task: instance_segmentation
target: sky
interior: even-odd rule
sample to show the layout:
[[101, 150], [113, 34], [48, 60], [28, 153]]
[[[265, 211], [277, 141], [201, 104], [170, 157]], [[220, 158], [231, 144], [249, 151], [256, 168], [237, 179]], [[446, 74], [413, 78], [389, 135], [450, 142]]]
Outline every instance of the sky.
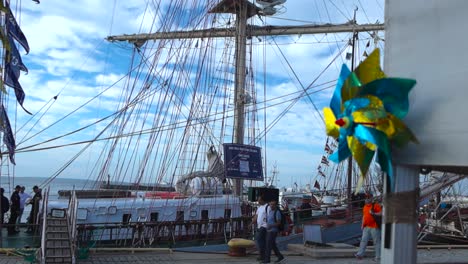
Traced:
[[[96, 1], [87, 0], [73, 1], [43, 0], [39, 5], [31, 1], [11, 1], [11, 8], [27, 39], [31, 50], [28, 55], [20, 48], [23, 61], [29, 69], [29, 74], [22, 74], [19, 80], [26, 94], [24, 107], [34, 115], [28, 115], [15, 103], [13, 93], [10, 88], [7, 104], [8, 113], [17, 138], [16, 166], [9, 165], [8, 174], [15, 177], [49, 177], [91, 179], [98, 169], [94, 167], [98, 152], [106, 147], [99, 142], [86, 149], [86, 154], [77, 156], [85, 145], [30, 151], [35, 148], [59, 146], [93, 138], [102, 130], [106, 123], [101, 123], [69, 136], [60, 138], [48, 143], [43, 142], [73, 131], [116, 111], [124, 84], [121, 80], [128, 72], [132, 55], [132, 46], [127, 43], [112, 43], [105, 40], [106, 36], [153, 31], [161, 16], [156, 15], [158, 6], [162, 9], [171, 1], [116, 0]], [[350, 63], [344, 55], [352, 49], [346, 46], [352, 33], [301, 36], [295, 35], [263, 40], [266, 45], [261, 44], [258, 38], [254, 50], [267, 55], [252, 61], [259, 75], [267, 76], [268, 97], [273, 98], [302, 91], [301, 84], [305, 87], [311, 84], [329, 83], [318, 88], [310, 97], [299, 100], [267, 133], [266, 155], [266, 169], [269, 175], [275, 163], [278, 173], [277, 186], [290, 186], [296, 183], [302, 185], [313, 182], [317, 176], [317, 169], [323, 156], [326, 137], [320, 110], [328, 104], [342, 63]], [[359, 24], [383, 22], [384, 0], [322, 0], [290, 0], [280, 7], [276, 15], [255, 20], [255, 24], [278, 25], [298, 25], [306, 23], [344, 23], [352, 19], [353, 9], [357, 9], [356, 17]], [[359, 34], [358, 55], [373, 49], [374, 43], [369, 34]], [[281, 115], [289, 104], [281, 104], [268, 108], [267, 124], [271, 124], [275, 118]], [[190, 12], [192, 1], [187, 1], [184, 12]], [[344, 46], [346, 51], [330, 64]], [[370, 40], [371, 46], [366, 51], [365, 46]], [[376, 46], [383, 48], [381, 40]], [[2, 175], [7, 174], [2, 167]], [[326, 71], [321, 73], [330, 63]]]

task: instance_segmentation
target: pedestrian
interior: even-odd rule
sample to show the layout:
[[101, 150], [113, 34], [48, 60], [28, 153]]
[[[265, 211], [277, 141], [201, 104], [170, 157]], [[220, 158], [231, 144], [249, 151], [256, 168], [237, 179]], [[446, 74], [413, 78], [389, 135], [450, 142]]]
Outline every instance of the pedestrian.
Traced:
[[39, 203], [42, 198], [41, 190], [38, 186], [34, 186], [33, 188], [33, 192], [35, 193], [33, 197], [30, 201], [30, 203], [32, 206], [28, 222], [29, 226], [27, 231], [25, 232], [35, 232], [37, 228], [36, 223], [39, 210]]
[[355, 256], [356, 258], [361, 259], [364, 257], [365, 252], [368, 242], [371, 237], [374, 245], [375, 255], [375, 261], [380, 261], [381, 241], [381, 231], [375, 218], [382, 216], [382, 208], [378, 203], [373, 201], [371, 197], [368, 196], [365, 201], [365, 204], [363, 208], [363, 212], [362, 225], [361, 227], [363, 231], [359, 249]]
[[1, 198], [1, 208], [0, 213], [1, 213], [0, 217], [0, 222], [3, 226], [4, 220], [4, 216], [7, 211], [8, 213], [9, 207], [9, 202], [8, 198], [4, 196], [4, 188], [0, 188]]
[[25, 204], [26, 206], [26, 201], [31, 198], [31, 195], [25, 192], [25, 186], [22, 186], [20, 192], [19, 191], [20, 201], [20, 210], [17, 221], [17, 226], [19, 226], [21, 224], [22, 216], [24, 212]]
[[297, 211], [298, 211], [298, 215], [300, 220], [306, 220], [312, 217], [312, 207], [310, 203], [310, 199], [306, 197], [304, 197], [303, 199], [302, 197], [302, 202]]
[[255, 239], [256, 243], [259, 253], [258, 261], [263, 261], [265, 257], [266, 238], [267, 228], [267, 222], [266, 220], [268, 208], [268, 204], [266, 203], [263, 195], [260, 195], [257, 200], [259, 205], [257, 209], [256, 213], [253, 217], [252, 222], [253, 225], [256, 225], [257, 228], [255, 234]]
[[279, 210], [277, 201], [275, 200], [269, 202], [270, 211], [267, 214], [267, 227], [266, 244], [265, 257], [262, 263], [270, 263], [271, 250], [273, 250], [277, 258], [275, 263], [279, 263], [284, 260], [284, 257], [279, 250], [276, 243], [276, 238], [279, 232], [279, 226], [281, 225], [282, 215]]
[[16, 231], [16, 223], [20, 210], [20, 198], [19, 193], [21, 189], [21, 186], [17, 185], [14, 191], [11, 196], [10, 201], [11, 204], [10, 209], [10, 216], [8, 224], [8, 234], [10, 235], [18, 233], [18, 231]]

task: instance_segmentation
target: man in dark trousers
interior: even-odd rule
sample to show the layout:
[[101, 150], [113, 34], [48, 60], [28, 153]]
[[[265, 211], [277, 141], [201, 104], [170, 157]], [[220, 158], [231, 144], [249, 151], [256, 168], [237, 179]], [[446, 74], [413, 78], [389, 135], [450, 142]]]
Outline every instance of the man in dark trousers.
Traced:
[[260, 195], [257, 200], [259, 205], [258, 206], [256, 213], [253, 217], [252, 224], [257, 226], [257, 229], [255, 233], [255, 239], [257, 247], [259, 252], [259, 256], [256, 260], [263, 261], [265, 257], [266, 241], [267, 224], [266, 219], [268, 211], [268, 203], [266, 203], [263, 195]]
[[17, 220], [20, 210], [20, 198], [19, 193], [21, 189], [21, 186], [17, 185], [14, 191], [11, 196], [10, 200], [11, 204], [10, 211], [10, 216], [8, 224], [8, 234], [10, 235], [18, 233], [16, 229], [16, 224]]
[[273, 250], [278, 259], [274, 263], [279, 263], [283, 261], [284, 257], [279, 250], [276, 243], [276, 238], [278, 234], [282, 216], [278, 208], [277, 201], [274, 200], [269, 203], [269, 207], [272, 209], [267, 213], [267, 227], [266, 244], [265, 257], [262, 263], [270, 263], [271, 250]]
[[4, 220], [4, 215], [9, 209], [9, 202], [8, 198], [4, 196], [4, 188], [0, 188], [1, 202], [1, 209], [0, 213], [1, 213], [0, 217], [0, 222], [3, 226]]
[[36, 223], [39, 210], [39, 203], [42, 198], [41, 190], [40, 190], [38, 186], [34, 186], [33, 189], [34, 193], [35, 193], [29, 204], [32, 204], [32, 206], [28, 222], [30, 224], [28, 229], [27, 232], [35, 232], [37, 228]]

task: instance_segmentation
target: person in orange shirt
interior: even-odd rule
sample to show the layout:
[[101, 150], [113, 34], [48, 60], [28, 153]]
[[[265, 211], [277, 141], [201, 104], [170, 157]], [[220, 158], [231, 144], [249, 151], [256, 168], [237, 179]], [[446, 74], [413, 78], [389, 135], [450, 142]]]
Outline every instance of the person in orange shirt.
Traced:
[[371, 237], [374, 245], [375, 251], [375, 260], [380, 262], [381, 240], [381, 231], [375, 220], [374, 215], [381, 216], [382, 214], [382, 209], [380, 205], [369, 197], [365, 201], [365, 205], [363, 208], [363, 214], [362, 225], [361, 227], [363, 231], [361, 240], [358, 252], [355, 255], [356, 258], [361, 259], [363, 258], [368, 242]]

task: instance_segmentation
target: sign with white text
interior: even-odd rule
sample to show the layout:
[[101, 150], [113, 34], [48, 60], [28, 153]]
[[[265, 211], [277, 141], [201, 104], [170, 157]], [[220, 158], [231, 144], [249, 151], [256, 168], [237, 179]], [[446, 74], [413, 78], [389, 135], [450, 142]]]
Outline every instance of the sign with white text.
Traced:
[[237, 178], [249, 180], [258, 180], [263, 181], [263, 175], [261, 153], [261, 148], [254, 146], [238, 144], [223, 144], [224, 150], [224, 156], [225, 172], [226, 178]]

